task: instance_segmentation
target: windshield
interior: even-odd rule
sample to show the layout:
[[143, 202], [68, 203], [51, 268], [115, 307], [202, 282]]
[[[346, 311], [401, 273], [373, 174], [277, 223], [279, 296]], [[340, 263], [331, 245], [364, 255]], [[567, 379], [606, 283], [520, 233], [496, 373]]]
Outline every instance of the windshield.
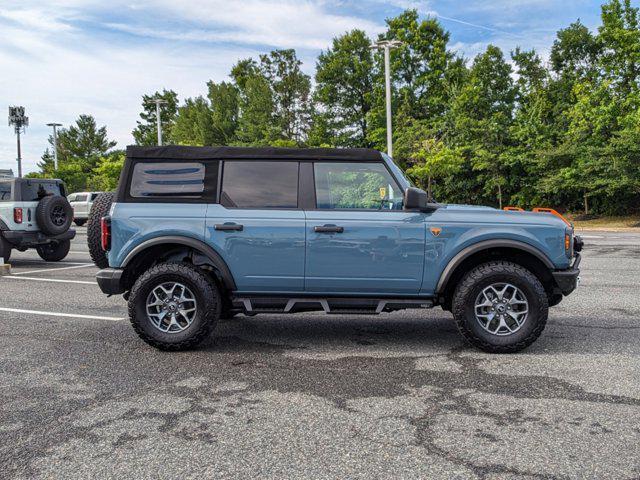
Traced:
[[25, 181], [21, 186], [21, 193], [22, 201], [38, 201], [48, 195], [60, 195], [64, 196], [64, 192], [61, 192], [60, 183], [49, 181]]
[[401, 168], [396, 165], [391, 157], [390, 157], [385, 153], [381, 152], [382, 156], [387, 163], [394, 176], [396, 176], [400, 183], [402, 188], [405, 189], [409, 187], [415, 187], [414, 183], [409, 179], [405, 175]]

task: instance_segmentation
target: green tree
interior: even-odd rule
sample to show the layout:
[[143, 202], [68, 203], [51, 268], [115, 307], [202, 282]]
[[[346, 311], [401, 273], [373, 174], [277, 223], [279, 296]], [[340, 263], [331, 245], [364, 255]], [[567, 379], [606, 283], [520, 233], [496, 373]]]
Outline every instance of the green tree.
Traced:
[[260, 55], [260, 71], [268, 83], [271, 89], [275, 116], [274, 119], [280, 128], [281, 139], [290, 140], [300, 145], [304, 143], [309, 128], [311, 112], [311, 82], [309, 76], [302, 72], [301, 67], [302, 63], [297, 57], [294, 49], [275, 50], [265, 55]]
[[321, 112], [315, 119], [314, 124], [317, 133], [317, 121], [326, 122], [325, 130], [330, 130], [335, 137], [330, 142], [337, 146], [368, 147], [372, 145], [368, 137], [368, 114], [372, 107], [372, 94], [374, 79], [374, 65], [372, 52], [370, 48], [371, 41], [362, 30], [354, 30], [334, 39], [331, 48], [321, 53], [317, 61], [315, 78], [316, 82], [315, 100]]
[[177, 93], [172, 90], [164, 90], [161, 92], [158, 91], [150, 95], [143, 95], [142, 100], [142, 111], [139, 116], [142, 119], [137, 121], [137, 125], [132, 134], [137, 145], [157, 145], [157, 123], [156, 106], [153, 100], [159, 98], [168, 103], [161, 105], [160, 117], [163, 134], [163, 143], [168, 139], [172, 138], [172, 128], [177, 114], [178, 102]]
[[[505, 61], [502, 51], [497, 47], [490, 45], [485, 52], [476, 57], [470, 70], [468, 82], [463, 86], [453, 103], [452, 110], [455, 120], [455, 144], [471, 152], [471, 165], [473, 170], [479, 173], [477, 180], [485, 195], [490, 195], [492, 191], [497, 193], [498, 204], [502, 206], [503, 189], [508, 183], [507, 177], [509, 170], [507, 150], [511, 145], [510, 131], [516, 96], [516, 90], [513, 83], [511, 66]], [[479, 193], [479, 199], [489, 198]]]
[[188, 98], [183, 105], [178, 108], [178, 112], [171, 131], [171, 139], [173, 143], [184, 145], [195, 145], [199, 146], [220, 144], [219, 139], [215, 138], [215, 130], [213, 120], [213, 113], [207, 100], [200, 96], [194, 99]]
[[215, 83], [211, 81], [207, 83], [208, 91], [208, 97], [210, 104], [212, 120], [213, 134], [212, 144], [225, 145], [233, 143], [236, 139], [236, 131], [238, 126], [239, 116], [239, 93], [237, 85], [227, 82]]

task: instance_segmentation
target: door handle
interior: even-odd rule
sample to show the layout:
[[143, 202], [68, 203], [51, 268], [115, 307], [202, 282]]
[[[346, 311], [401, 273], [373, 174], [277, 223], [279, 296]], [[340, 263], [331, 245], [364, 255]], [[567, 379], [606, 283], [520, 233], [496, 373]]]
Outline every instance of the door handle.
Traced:
[[314, 227], [314, 231], [318, 233], [343, 233], [344, 231], [344, 227], [340, 226], [330, 225], [326, 225], [322, 226], [316, 226]]
[[224, 224], [215, 224], [214, 229], [218, 231], [242, 231], [243, 229], [243, 225], [239, 224], [231, 223], [226, 223]]

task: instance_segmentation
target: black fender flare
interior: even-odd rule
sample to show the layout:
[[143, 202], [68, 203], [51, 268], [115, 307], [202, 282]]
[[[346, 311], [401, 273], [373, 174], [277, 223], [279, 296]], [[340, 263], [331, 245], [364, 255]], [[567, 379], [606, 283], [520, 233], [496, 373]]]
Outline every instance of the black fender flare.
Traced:
[[190, 247], [201, 252], [211, 261], [213, 266], [219, 271], [224, 285], [228, 290], [232, 291], [236, 290], [236, 285], [232, 274], [228, 266], [222, 257], [213, 248], [202, 241], [190, 237], [178, 236], [163, 236], [150, 239], [138, 245], [128, 253], [122, 263], [120, 268], [125, 269], [127, 266], [136, 256], [149, 248], [164, 244], [178, 244]]
[[497, 239], [483, 241], [473, 244], [463, 249], [450, 260], [442, 272], [436, 287], [436, 293], [441, 294], [445, 289], [453, 273], [456, 269], [465, 259], [474, 254], [484, 250], [503, 247], [517, 249], [531, 254], [541, 261], [545, 266], [551, 270], [555, 269], [554, 265], [548, 257], [541, 251], [537, 248], [527, 243], [521, 241], [505, 239]]
[[0, 220], [0, 231], [8, 231], [9, 229], [6, 223], [1, 219]]

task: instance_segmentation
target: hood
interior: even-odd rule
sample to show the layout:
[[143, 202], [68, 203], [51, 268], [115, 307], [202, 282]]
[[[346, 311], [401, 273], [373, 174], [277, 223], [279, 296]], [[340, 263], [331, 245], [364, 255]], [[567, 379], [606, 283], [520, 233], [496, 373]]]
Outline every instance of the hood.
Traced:
[[549, 213], [541, 213], [526, 211], [507, 211], [485, 206], [447, 204], [437, 211], [444, 213], [454, 215], [456, 218], [463, 217], [471, 222], [503, 223], [516, 224], [542, 225], [558, 227], [563, 229], [569, 227], [561, 218]]

